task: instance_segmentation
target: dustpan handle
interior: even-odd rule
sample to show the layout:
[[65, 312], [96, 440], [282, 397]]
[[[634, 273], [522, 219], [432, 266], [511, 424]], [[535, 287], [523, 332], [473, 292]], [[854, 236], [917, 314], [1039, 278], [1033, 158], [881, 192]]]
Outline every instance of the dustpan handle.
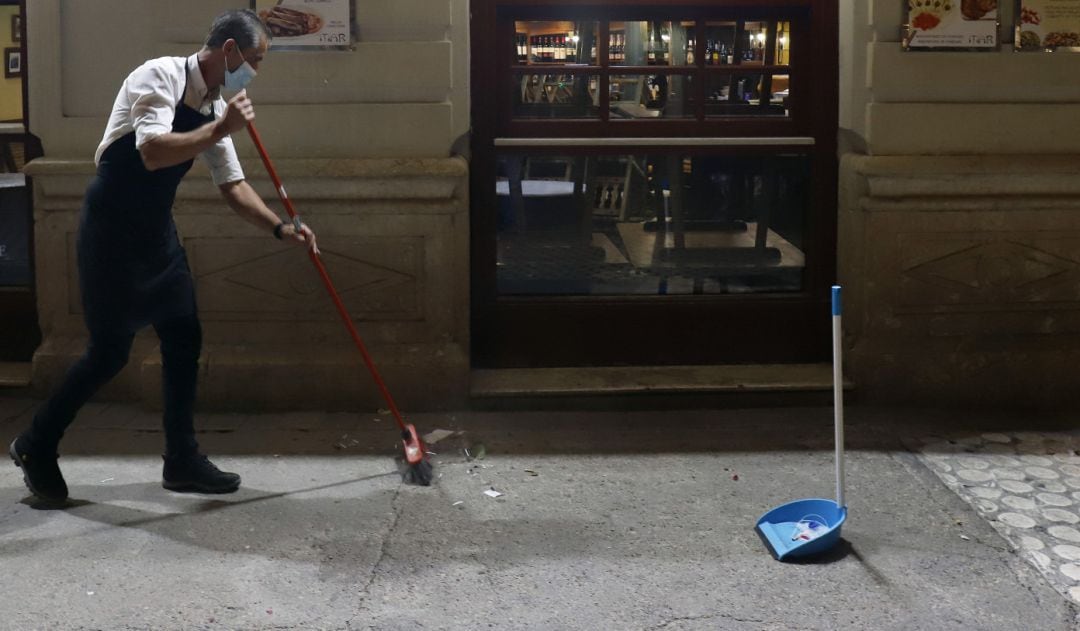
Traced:
[[834, 285], [831, 292], [832, 308], [833, 367], [834, 412], [835, 426], [835, 444], [836, 487], [837, 506], [845, 508], [844, 491], [845, 484], [844, 451], [843, 390], [842, 361], [841, 286]]

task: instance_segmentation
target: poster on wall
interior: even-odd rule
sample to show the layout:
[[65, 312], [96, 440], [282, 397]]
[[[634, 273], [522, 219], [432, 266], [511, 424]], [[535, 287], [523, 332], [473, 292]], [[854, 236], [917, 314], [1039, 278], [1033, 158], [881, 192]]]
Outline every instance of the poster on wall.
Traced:
[[1055, 51], [1060, 52], [1080, 52], [1080, 0], [1019, 0], [1016, 12], [1016, 34], [1014, 48], [1019, 51], [1030, 52]]
[[4, 59], [4, 78], [18, 78], [22, 76], [21, 49], [12, 47], [3, 49]]
[[252, 9], [256, 11], [273, 35], [271, 49], [301, 50], [306, 49], [350, 49], [352, 44], [352, 0], [252, 0]]
[[908, 7], [906, 32], [903, 42], [904, 50], [953, 50], [986, 51], [998, 50], [999, 44], [998, 0], [907, 0]]

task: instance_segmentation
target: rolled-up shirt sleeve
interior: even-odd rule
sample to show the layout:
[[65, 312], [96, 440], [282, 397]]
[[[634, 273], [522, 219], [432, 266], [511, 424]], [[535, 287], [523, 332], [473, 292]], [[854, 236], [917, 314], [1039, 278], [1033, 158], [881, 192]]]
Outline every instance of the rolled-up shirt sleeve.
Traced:
[[[228, 183], [245, 179], [231, 136], [226, 136], [220, 140], [201, 154], [211, 173], [214, 183], [219, 186]], [[211, 105], [215, 114], [214, 118], [218, 120], [225, 115], [226, 105], [223, 99], [218, 98]]]
[[232, 139], [227, 136], [203, 152], [202, 156], [209, 168], [215, 185], [220, 185], [245, 179]]
[[157, 137], [171, 132], [175, 113], [175, 105], [181, 98], [182, 85], [178, 85], [176, 78], [167, 73], [159, 65], [145, 64], [129, 76], [127, 82], [128, 99], [131, 104], [130, 114], [132, 127], [136, 135], [136, 147], [140, 148], [147, 142]]

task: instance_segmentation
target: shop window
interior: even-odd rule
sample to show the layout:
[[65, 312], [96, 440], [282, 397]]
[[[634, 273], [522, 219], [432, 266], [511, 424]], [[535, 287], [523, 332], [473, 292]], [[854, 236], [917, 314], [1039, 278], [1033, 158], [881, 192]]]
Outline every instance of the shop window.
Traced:
[[585, 156], [572, 154], [552, 155], [509, 150], [498, 153], [496, 182], [498, 238], [497, 285], [501, 295], [660, 295], [801, 291], [805, 264], [803, 220], [808, 210], [809, 157], [798, 153], [751, 156], [722, 152], [687, 154], [669, 151]]

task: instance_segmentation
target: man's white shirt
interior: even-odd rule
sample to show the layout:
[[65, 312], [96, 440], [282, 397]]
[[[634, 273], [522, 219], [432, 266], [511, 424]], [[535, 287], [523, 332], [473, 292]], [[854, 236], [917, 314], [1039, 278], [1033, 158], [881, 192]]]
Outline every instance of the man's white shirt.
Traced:
[[[165, 57], [151, 60], [138, 67], [126, 78], [117, 95], [103, 138], [95, 153], [95, 163], [99, 163], [107, 147], [116, 140], [131, 132], [135, 131], [135, 145], [138, 149], [154, 138], [171, 132], [176, 108], [182, 97], [185, 104], [206, 116], [213, 110], [216, 120], [225, 114], [226, 103], [220, 95], [211, 97], [199, 67], [196, 54], [189, 57]], [[231, 137], [226, 136], [200, 154], [209, 167], [215, 184], [220, 185], [245, 179]]]

